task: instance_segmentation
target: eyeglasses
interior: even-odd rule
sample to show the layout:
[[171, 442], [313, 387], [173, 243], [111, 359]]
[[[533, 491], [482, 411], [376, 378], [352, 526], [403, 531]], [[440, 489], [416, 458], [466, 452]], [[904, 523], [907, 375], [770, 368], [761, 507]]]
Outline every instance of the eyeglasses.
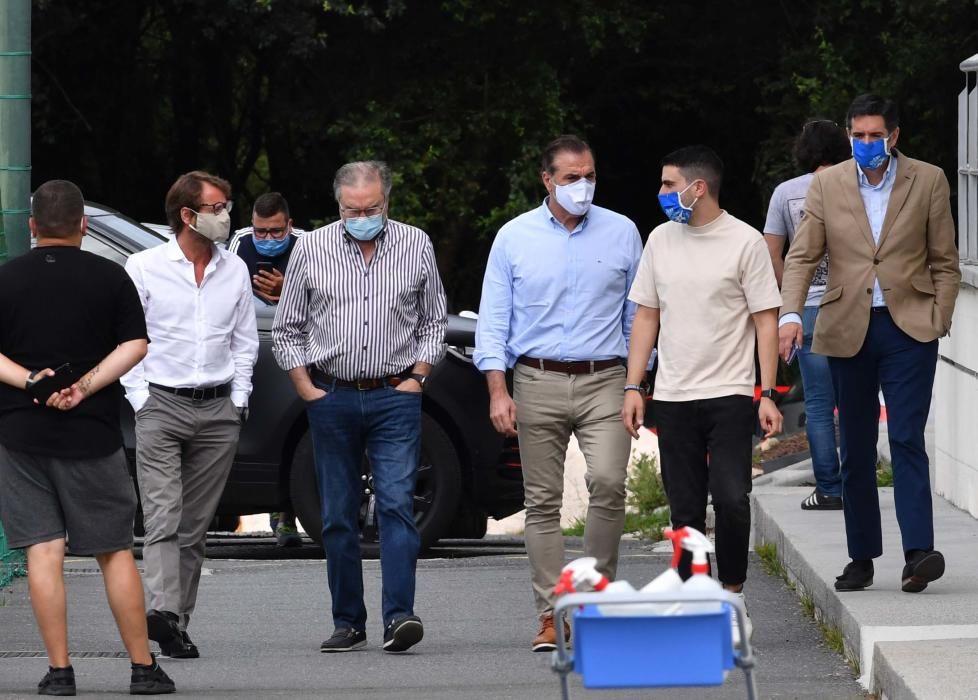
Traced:
[[263, 228], [253, 227], [253, 234], [255, 239], [262, 240], [270, 238], [276, 238], [282, 235], [287, 229], [286, 227]]
[[384, 212], [384, 205], [380, 205], [364, 209], [350, 209], [340, 206], [339, 210], [342, 216], [346, 218], [359, 218], [376, 216]]
[[226, 202], [208, 203], [202, 203], [198, 205], [198, 209], [209, 207], [214, 214], [220, 214], [224, 212], [230, 212], [233, 207], [233, 201], [224, 201]]

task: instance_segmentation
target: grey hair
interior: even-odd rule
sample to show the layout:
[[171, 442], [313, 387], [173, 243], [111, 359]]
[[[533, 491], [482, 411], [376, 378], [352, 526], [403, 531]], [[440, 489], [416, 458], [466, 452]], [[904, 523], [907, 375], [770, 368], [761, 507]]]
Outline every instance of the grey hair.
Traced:
[[385, 162], [376, 160], [360, 161], [347, 163], [338, 169], [334, 178], [333, 188], [336, 201], [340, 203], [340, 188], [346, 186], [353, 186], [363, 181], [371, 181], [379, 179], [382, 185], [385, 202], [388, 198], [392, 187], [392, 179], [390, 169]]

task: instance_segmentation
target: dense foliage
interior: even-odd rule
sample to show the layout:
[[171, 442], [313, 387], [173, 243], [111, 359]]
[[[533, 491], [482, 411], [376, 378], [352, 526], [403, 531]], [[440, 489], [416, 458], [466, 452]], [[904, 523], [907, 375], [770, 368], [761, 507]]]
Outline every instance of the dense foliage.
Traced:
[[394, 217], [422, 226], [432, 235], [454, 308], [475, 306], [490, 239], [503, 221], [539, 202], [538, 151], [558, 132], [576, 132], [590, 141], [598, 157], [597, 202], [631, 216], [645, 233], [663, 219], [655, 202], [661, 155], [680, 145], [700, 141], [716, 147], [728, 165], [722, 204], [738, 216], [760, 227], [768, 194], [779, 180], [794, 173], [789, 145], [800, 124], [815, 114], [841, 120], [851, 96], [873, 89], [899, 99], [904, 113], [901, 147], [954, 172], [956, 96], [964, 82], [957, 63], [978, 51], [978, 3], [974, 0], [811, 0], [807, 2], [734, 0], [712, 3], [654, 3], [644, 0], [529, 2], [518, 0], [353, 0], [345, 3], [315, 0], [34, 0], [33, 96], [34, 183], [60, 176], [78, 181], [86, 195], [143, 221], [163, 221], [162, 198], [176, 174], [201, 166], [232, 180], [237, 197], [236, 225], [245, 225], [253, 197], [272, 188], [286, 193], [298, 225], [308, 227], [336, 217], [330, 182], [335, 169], [349, 158], [378, 157], [389, 161], [397, 174], [391, 209]]

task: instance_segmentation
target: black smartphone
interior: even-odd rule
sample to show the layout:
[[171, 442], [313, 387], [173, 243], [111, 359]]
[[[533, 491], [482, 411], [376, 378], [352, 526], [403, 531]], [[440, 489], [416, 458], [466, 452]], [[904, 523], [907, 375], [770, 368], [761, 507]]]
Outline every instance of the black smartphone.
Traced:
[[797, 354], [799, 350], [799, 346], [793, 343], [789, 352], [788, 358], [785, 360], [786, 364], [791, 365], [797, 358]]
[[260, 273], [263, 271], [271, 274], [274, 268], [273, 263], [266, 261], [257, 261], [256, 264], [256, 272]]
[[46, 376], [36, 381], [28, 390], [32, 397], [36, 399], [43, 405], [52, 394], [70, 386], [80, 378], [77, 372], [69, 363], [65, 363], [54, 369], [55, 374], [50, 376]]

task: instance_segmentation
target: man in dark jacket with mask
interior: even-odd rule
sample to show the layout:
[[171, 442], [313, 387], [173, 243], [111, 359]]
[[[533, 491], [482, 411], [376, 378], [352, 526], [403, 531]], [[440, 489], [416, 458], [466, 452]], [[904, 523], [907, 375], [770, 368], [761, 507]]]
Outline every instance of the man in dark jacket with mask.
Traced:
[[269, 192], [257, 197], [252, 212], [252, 226], [238, 230], [228, 245], [228, 250], [238, 255], [246, 264], [251, 277], [255, 294], [269, 303], [277, 303], [280, 296], [289, 259], [301, 232], [294, 230], [288, 203], [279, 192]]
[[167, 219], [176, 236], [165, 244], [131, 255], [126, 265], [144, 308], [151, 348], [143, 361], [121, 379], [136, 416], [136, 450], [137, 474], [146, 531], [143, 556], [150, 611], [147, 616], [149, 638], [158, 642], [164, 656], [194, 659], [200, 654], [185, 631], [194, 608], [204, 554], [206, 529], [214, 515], [232, 463], [252, 387], [251, 378], [258, 351], [257, 325], [247, 267], [237, 256], [215, 245], [228, 239], [231, 185], [222, 179], [200, 170], [181, 175], [169, 190], [165, 204]]

